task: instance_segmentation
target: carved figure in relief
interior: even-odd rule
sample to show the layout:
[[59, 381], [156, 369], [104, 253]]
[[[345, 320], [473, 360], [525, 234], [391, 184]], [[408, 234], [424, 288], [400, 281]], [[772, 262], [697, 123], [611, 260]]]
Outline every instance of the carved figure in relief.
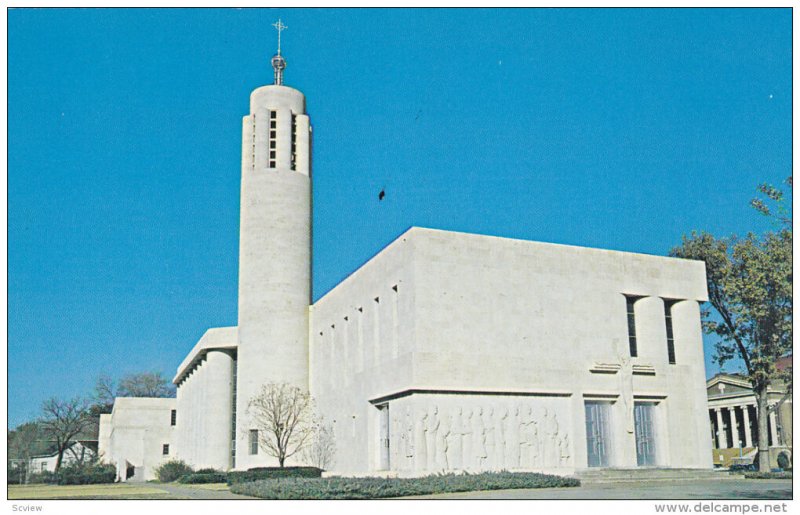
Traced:
[[408, 405], [406, 409], [405, 427], [406, 443], [405, 455], [407, 459], [407, 468], [413, 469], [414, 459], [414, 427], [411, 409]]
[[420, 413], [415, 422], [415, 434], [414, 438], [415, 460], [414, 470], [426, 470], [427, 468], [428, 430], [429, 432], [428, 421], [429, 415], [427, 410], [423, 408]]
[[498, 417], [495, 434], [495, 443], [496, 457], [495, 466], [499, 468], [508, 468], [505, 451], [506, 443], [506, 422], [509, 417], [508, 409], [505, 407], [498, 411]]
[[473, 420], [474, 414], [473, 410], [467, 409], [466, 417], [462, 415], [463, 438], [462, 443], [463, 448], [462, 450], [463, 454], [462, 465], [465, 470], [471, 470], [475, 467], [475, 463], [473, 447]]
[[559, 440], [560, 462], [561, 466], [568, 465], [570, 456], [569, 441], [569, 437], [567, 433], [564, 433]]
[[450, 469], [449, 460], [449, 447], [452, 430], [452, 417], [443, 411], [440, 417], [440, 423], [437, 441], [437, 467], [445, 470]]
[[475, 467], [480, 470], [484, 469], [486, 464], [487, 454], [485, 443], [486, 436], [485, 431], [485, 427], [483, 421], [483, 411], [482, 407], [477, 407], [473, 409], [472, 425], [472, 450], [474, 458]]
[[451, 416], [451, 432], [448, 447], [448, 463], [450, 469], [459, 470], [463, 468], [463, 428], [461, 423], [462, 409], [463, 408], [459, 407], [454, 409]]
[[625, 430], [629, 433], [634, 433], [635, 429], [634, 416], [633, 381], [633, 364], [628, 352], [620, 346], [617, 347], [617, 355], [620, 362], [620, 369], [617, 374], [620, 382], [620, 396], [624, 407], [625, 417]]
[[528, 406], [527, 409], [523, 410], [520, 419], [519, 431], [520, 435], [520, 467], [526, 469], [532, 468], [533, 464], [533, 454], [532, 446], [534, 441], [533, 434], [533, 420], [532, 407]]
[[486, 459], [484, 463], [484, 468], [492, 470], [495, 466], [495, 430], [494, 409], [490, 406], [484, 413], [485, 416], [484, 421], [485, 433], [484, 444], [486, 451]]
[[427, 458], [428, 456], [428, 470], [439, 470], [440, 468], [438, 461], [437, 445], [439, 428], [438, 409], [435, 405], [431, 409], [431, 413], [429, 420], [430, 428], [427, 436], [428, 440]]
[[520, 465], [520, 409], [518, 405], [513, 407], [510, 415], [505, 420], [505, 426], [504, 430], [505, 440], [505, 446], [506, 466], [510, 469], [518, 469]]
[[547, 457], [548, 457], [547, 466], [558, 466], [560, 461], [559, 442], [559, 428], [557, 418], [555, 411], [551, 408], [549, 412], [545, 410], [544, 428], [548, 450]]
[[535, 410], [531, 407], [531, 421], [530, 425], [531, 443], [531, 468], [537, 468], [542, 466], [543, 457], [542, 440], [542, 435], [540, 428], [539, 420]]

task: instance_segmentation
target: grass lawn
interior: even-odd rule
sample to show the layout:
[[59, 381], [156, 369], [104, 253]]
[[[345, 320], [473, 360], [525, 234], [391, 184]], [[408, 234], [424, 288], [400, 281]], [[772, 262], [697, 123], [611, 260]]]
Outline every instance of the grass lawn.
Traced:
[[8, 485], [8, 500], [45, 499], [176, 499], [181, 498], [149, 484], [113, 484], [60, 486], [56, 485]]

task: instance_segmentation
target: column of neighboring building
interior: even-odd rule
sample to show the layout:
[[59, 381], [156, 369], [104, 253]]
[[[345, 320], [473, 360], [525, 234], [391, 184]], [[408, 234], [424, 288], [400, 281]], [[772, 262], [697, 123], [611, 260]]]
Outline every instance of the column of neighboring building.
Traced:
[[753, 447], [750, 419], [749, 416], [749, 405], [743, 405], [743, 412], [745, 435], [745, 447]]
[[739, 423], [738, 417], [736, 415], [736, 407], [732, 405], [729, 409], [731, 424], [731, 429], [733, 444], [733, 448], [742, 447], [743, 445], [743, 439], [741, 426]]
[[777, 430], [777, 419], [774, 410], [769, 413], [769, 420], [770, 428], [769, 428], [772, 440], [772, 446], [776, 446], [780, 445]]
[[716, 412], [717, 430], [716, 434], [717, 438], [717, 449], [724, 449], [728, 448], [727, 444], [727, 440], [725, 432], [724, 427], [721, 408], [714, 408], [715, 412]]

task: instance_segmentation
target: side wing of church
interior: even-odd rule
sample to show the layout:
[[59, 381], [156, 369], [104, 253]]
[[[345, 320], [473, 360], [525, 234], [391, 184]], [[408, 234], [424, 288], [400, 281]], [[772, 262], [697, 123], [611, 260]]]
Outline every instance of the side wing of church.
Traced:
[[[238, 326], [209, 329], [176, 370], [177, 399], [163, 407], [162, 415], [143, 417], [136, 431], [120, 431], [113, 416], [101, 419], [100, 456], [135, 474], [119, 478], [151, 479], [158, 464], [178, 457], [196, 468], [241, 469], [278, 464], [257, 446], [258, 435], [247, 414], [247, 404], [265, 383], [288, 383], [309, 392], [334, 435], [336, 451], [330, 469], [333, 473], [420, 475], [445, 471], [525, 470], [567, 473], [592, 467], [711, 468], [711, 448], [699, 306], [707, 298], [704, 264], [694, 261], [418, 228], [411, 228], [313, 305], [311, 299], [311, 126], [303, 93], [282, 84], [286, 62], [279, 51], [272, 59], [275, 83], [252, 91], [249, 114], [243, 120]], [[124, 400], [127, 424], [134, 404]], [[287, 464], [302, 464], [297, 456]]]
[[704, 366], [698, 302], [706, 300], [705, 271], [701, 262], [425, 229], [412, 228], [312, 306], [311, 391], [337, 436], [336, 471], [353, 472], [389, 470], [413, 474], [453, 470], [540, 470], [565, 473], [589, 467], [655, 467], [709, 468]]

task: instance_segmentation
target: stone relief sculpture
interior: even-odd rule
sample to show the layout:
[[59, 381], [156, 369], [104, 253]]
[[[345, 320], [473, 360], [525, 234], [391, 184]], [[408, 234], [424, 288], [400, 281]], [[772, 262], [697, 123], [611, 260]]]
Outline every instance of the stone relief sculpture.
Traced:
[[405, 453], [407, 468], [413, 469], [415, 449], [414, 439], [414, 426], [411, 412], [411, 408], [407, 406], [405, 414], [405, 432], [406, 438]]
[[390, 420], [391, 450], [391, 468], [398, 470], [435, 471], [458, 470], [533, 470], [570, 466], [572, 451], [568, 432], [561, 427], [557, 410], [548, 404], [544, 406], [524, 403], [517, 404], [483, 405], [466, 407], [457, 405], [435, 405], [419, 408], [408, 406], [396, 409], [397, 415]]
[[429, 414], [427, 410], [423, 409], [420, 415], [416, 419], [414, 429], [414, 448], [415, 452], [414, 461], [414, 470], [425, 470], [428, 468], [427, 459], [429, 443], [428, 438], [428, 433], [429, 429], [428, 424]]
[[617, 356], [620, 362], [620, 369], [618, 373], [620, 384], [620, 396], [624, 407], [625, 417], [625, 430], [629, 433], [634, 433], [634, 410], [633, 387], [633, 364], [629, 352], [625, 352], [626, 349], [621, 349], [621, 345], [617, 345]]
[[496, 429], [494, 433], [495, 437], [495, 443], [494, 448], [496, 452], [495, 459], [495, 463], [499, 466], [504, 466], [507, 464], [506, 457], [506, 439], [505, 435], [506, 425], [506, 421], [509, 416], [507, 408], [502, 408], [498, 414], [498, 418], [496, 422]]
[[520, 466], [520, 408], [518, 405], [513, 407], [510, 415], [505, 418], [505, 426], [504, 430], [505, 440], [504, 439], [506, 460], [505, 462], [510, 469], [518, 469]]
[[495, 468], [495, 437], [494, 414], [494, 408], [490, 406], [484, 412], [484, 444], [486, 451], [486, 458], [481, 468]]
[[448, 461], [449, 440], [451, 433], [451, 417], [450, 417], [443, 413], [440, 418], [439, 429], [437, 433], [436, 447], [437, 459], [437, 470], [439, 469], [446, 470], [450, 468]]
[[452, 414], [451, 432], [450, 437], [451, 441], [448, 446], [448, 460], [449, 468], [460, 470], [464, 468], [463, 461], [464, 463], [463, 448], [464, 430], [462, 418], [462, 407], [457, 407]]
[[462, 427], [464, 432], [462, 444], [463, 448], [463, 466], [465, 470], [474, 470], [476, 461], [474, 456], [473, 443], [473, 434], [474, 428], [473, 424], [474, 414], [473, 410], [467, 409], [467, 413], [463, 420]]

